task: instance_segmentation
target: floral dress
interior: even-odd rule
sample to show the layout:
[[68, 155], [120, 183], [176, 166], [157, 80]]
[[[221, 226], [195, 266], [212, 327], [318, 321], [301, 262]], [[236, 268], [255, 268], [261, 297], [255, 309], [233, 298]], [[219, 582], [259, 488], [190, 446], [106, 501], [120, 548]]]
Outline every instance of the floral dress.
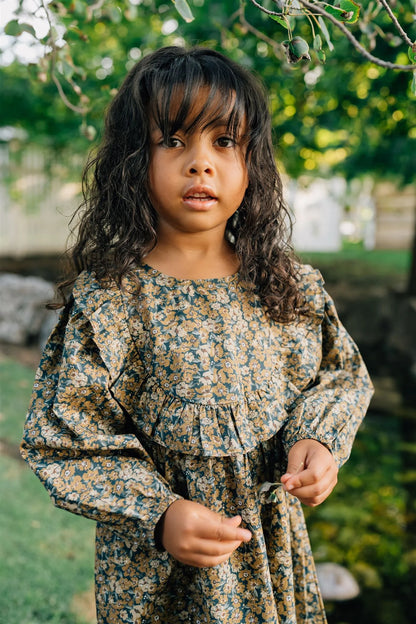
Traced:
[[[307, 309], [293, 324], [278, 324], [267, 317], [252, 286], [235, 275], [221, 279], [179, 280], [142, 264], [119, 288], [113, 283], [101, 284], [87, 271], [78, 276], [72, 296], [48, 342], [37, 373], [21, 451], [58, 506], [96, 520], [96, 599], [98, 624], [218, 624], [324, 624], [326, 620], [300, 502], [277, 484], [271, 496], [258, 491], [265, 482], [278, 483], [286, 468], [288, 451], [299, 439], [314, 438], [330, 448], [339, 466], [348, 458], [354, 436], [371, 397], [371, 383], [356, 346], [341, 325], [318, 272], [306, 266], [300, 268], [301, 286]], [[181, 564], [155, 543], [154, 527], [169, 505], [180, 497], [196, 501], [225, 516], [241, 515], [253, 538], [239, 547], [226, 562], [212, 568], [197, 568]]]

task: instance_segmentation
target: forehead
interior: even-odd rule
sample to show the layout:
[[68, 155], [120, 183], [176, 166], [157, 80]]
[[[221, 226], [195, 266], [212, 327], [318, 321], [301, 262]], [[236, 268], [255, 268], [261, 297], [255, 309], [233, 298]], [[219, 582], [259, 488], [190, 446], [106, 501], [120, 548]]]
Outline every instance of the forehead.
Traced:
[[159, 90], [151, 108], [150, 114], [157, 125], [163, 132], [174, 132], [180, 129], [189, 132], [214, 126], [225, 126], [236, 134], [240, 132], [245, 115], [244, 106], [238, 99], [237, 94], [233, 89], [218, 85], [177, 83], [177, 84]]

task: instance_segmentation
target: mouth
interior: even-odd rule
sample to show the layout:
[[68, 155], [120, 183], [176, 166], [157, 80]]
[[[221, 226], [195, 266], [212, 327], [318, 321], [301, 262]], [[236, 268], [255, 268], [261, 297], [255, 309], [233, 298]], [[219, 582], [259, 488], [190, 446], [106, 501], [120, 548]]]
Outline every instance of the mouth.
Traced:
[[193, 200], [206, 201], [215, 200], [218, 198], [211, 192], [204, 192], [206, 191], [201, 192], [190, 190], [184, 196], [184, 200]]
[[204, 201], [216, 199], [215, 197], [210, 195], [198, 193], [192, 193], [184, 196], [184, 199], [187, 200], [187, 199]]
[[183, 201], [191, 208], [195, 209], [202, 208], [207, 208], [213, 205], [217, 200], [217, 198], [212, 189], [209, 188], [193, 187], [188, 189], [183, 197]]
[[211, 199], [217, 199], [214, 189], [208, 185], [196, 184], [198, 185], [193, 185], [188, 187], [185, 191], [184, 195], [184, 199], [189, 199], [187, 198], [206, 200]]

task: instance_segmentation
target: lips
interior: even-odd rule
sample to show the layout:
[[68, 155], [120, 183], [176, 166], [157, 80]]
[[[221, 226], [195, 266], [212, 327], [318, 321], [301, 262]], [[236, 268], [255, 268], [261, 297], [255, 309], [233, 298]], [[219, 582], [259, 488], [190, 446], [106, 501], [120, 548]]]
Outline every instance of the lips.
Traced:
[[185, 191], [183, 198], [185, 200], [206, 201], [210, 201], [218, 199], [215, 194], [214, 190], [209, 187], [201, 186], [193, 186]]
[[205, 194], [200, 194], [192, 193], [194, 194], [189, 194], [185, 196], [185, 199], [197, 199], [204, 200], [215, 199], [213, 196]]

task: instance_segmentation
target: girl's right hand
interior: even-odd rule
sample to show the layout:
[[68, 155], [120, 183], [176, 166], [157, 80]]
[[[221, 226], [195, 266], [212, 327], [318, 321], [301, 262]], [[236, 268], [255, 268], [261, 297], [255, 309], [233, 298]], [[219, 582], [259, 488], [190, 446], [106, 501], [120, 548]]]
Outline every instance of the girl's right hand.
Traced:
[[230, 518], [226, 518], [202, 505], [185, 499], [181, 499], [172, 503], [164, 514], [161, 541], [164, 548], [176, 559], [185, 564], [196, 567], [214, 567], [226, 561], [234, 550], [238, 548], [242, 542], [248, 542], [251, 538], [251, 532], [240, 527], [242, 519], [240, 515]]

